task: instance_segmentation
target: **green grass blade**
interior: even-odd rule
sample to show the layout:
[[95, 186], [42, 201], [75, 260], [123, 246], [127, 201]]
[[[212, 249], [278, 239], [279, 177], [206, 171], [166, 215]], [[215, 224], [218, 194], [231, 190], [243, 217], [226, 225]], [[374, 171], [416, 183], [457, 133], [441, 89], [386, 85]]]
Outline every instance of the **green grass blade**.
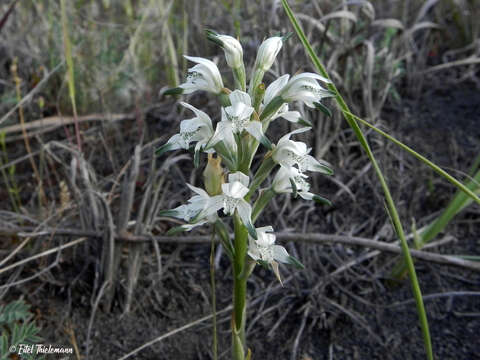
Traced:
[[71, 44], [70, 39], [68, 28], [68, 17], [67, 19], [65, 0], [61, 0], [61, 17], [63, 36], [64, 50], [67, 67], [67, 74], [69, 93], [70, 99], [72, 104], [72, 108], [75, 121], [75, 128], [77, 141], [77, 145], [81, 151], [81, 146], [80, 131], [77, 119], [76, 97], [75, 90], [74, 65], [72, 54]]
[[[423, 334], [425, 348], [428, 360], [433, 360], [433, 353], [428, 322], [420, 288], [413, 263], [413, 262], [399, 217], [398, 213], [385, 180], [376, 160], [358, 124], [355, 119], [351, 114], [347, 105], [332, 82], [327, 87], [336, 94], [335, 98], [347, 122], [354, 132], [362, 146], [366, 152], [373, 166], [381, 184], [384, 192], [388, 211], [392, 220], [394, 227], [401, 242], [401, 247], [407, 265], [411, 283], [417, 307], [417, 310]], [[324, 77], [329, 78], [327, 72], [319, 59], [314, 52], [305, 35], [288, 4], [286, 0], [282, 0], [282, 4], [291, 22], [305, 49], [319, 73]]]

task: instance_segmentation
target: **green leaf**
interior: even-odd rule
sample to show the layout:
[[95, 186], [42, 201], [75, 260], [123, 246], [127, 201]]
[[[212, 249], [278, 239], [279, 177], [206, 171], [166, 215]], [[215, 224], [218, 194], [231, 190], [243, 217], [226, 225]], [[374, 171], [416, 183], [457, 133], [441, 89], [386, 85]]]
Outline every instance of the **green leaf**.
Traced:
[[162, 93], [165, 95], [181, 95], [183, 93], [184, 89], [180, 87], [175, 87], [177, 88], [172, 88], [167, 90]]
[[177, 218], [179, 214], [179, 212], [175, 210], [161, 210], [163, 211], [159, 211], [158, 216], [171, 217]]
[[248, 224], [244, 224], [247, 229], [250, 236], [256, 240], [258, 239], [257, 233], [255, 228], [251, 222], [246, 223]]
[[292, 193], [294, 198], [297, 198], [297, 187], [295, 181], [291, 178], [289, 178], [290, 183], [292, 188]]
[[273, 148], [271, 141], [264, 135], [260, 138], [260, 141], [268, 150], [272, 150]]
[[316, 108], [317, 109], [323, 112], [326, 116], [331, 117], [332, 117], [332, 113], [331, 110], [321, 103], [319, 102], [315, 102], [314, 104]]
[[318, 203], [324, 205], [332, 206], [332, 205], [331, 201], [321, 196], [315, 194], [313, 197], [313, 200]]
[[288, 261], [289, 259], [289, 264], [293, 265], [294, 266], [299, 269], [305, 269], [305, 267], [299, 260], [292, 256], [289, 256]]
[[222, 48], [223, 48], [223, 42], [217, 38], [218, 34], [218, 33], [212, 30], [207, 29], [205, 30], [208, 41], [211, 41]]
[[182, 226], [179, 226], [172, 228], [167, 232], [167, 236], [170, 236], [175, 235], [179, 233], [184, 232], [186, 229]]
[[199, 167], [200, 157], [200, 151], [195, 151], [194, 154], [194, 167], [197, 168]]
[[159, 156], [163, 155], [165, 152], [170, 151], [173, 146], [172, 144], [166, 143], [158, 148], [155, 152], [156, 155]]
[[308, 127], [313, 127], [313, 124], [309, 121], [305, 120], [307, 119], [299, 118], [300, 119], [296, 122], [300, 125]]

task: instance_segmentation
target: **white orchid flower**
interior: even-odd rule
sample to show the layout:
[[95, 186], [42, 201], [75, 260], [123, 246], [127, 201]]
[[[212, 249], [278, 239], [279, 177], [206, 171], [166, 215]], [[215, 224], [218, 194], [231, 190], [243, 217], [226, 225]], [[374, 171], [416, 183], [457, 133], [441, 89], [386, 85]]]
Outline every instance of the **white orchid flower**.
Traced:
[[174, 209], [163, 211], [159, 213], [162, 216], [168, 216], [184, 220], [188, 223], [173, 229], [170, 233], [181, 231], [189, 231], [198, 226], [208, 223], [213, 223], [217, 218], [217, 214], [204, 211], [208, 209], [212, 201], [212, 199], [205, 190], [188, 184], [187, 185], [196, 195], [189, 199], [187, 204], [182, 205]]
[[217, 94], [219, 94], [224, 87], [221, 75], [215, 63], [207, 59], [199, 57], [191, 57], [185, 55], [185, 58], [198, 64], [188, 70], [187, 81], [179, 86], [183, 91], [184, 94], [189, 94], [199, 90], [210, 92]]
[[315, 107], [314, 103], [319, 103], [323, 98], [332, 96], [332, 93], [328, 90], [319, 85], [317, 79], [325, 83], [332, 83], [329, 79], [314, 73], [301, 73], [292, 77], [277, 93], [285, 102], [300, 101], [304, 103], [311, 108]]
[[[211, 118], [204, 112], [185, 102], [180, 102], [181, 105], [194, 112], [194, 114], [197, 116], [191, 119], [183, 120], [180, 124], [180, 133], [172, 136], [165, 145], [164, 145], [157, 150], [157, 154], [159, 155], [164, 152], [179, 149], [188, 149], [191, 142], [197, 142], [195, 149], [196, 154], [202, 147], [204, 147], [213, 135], [213, 128]], [[211, 152], [214, 150], [207, 150], [207, 152]]]
[[319, 203], [324, 204], [331, 205], [331, 201], [313, 193], [309, 192], [310, 188], [310, 184], [307, 182], [308, 176], [303, 174], [294, 167], [288, 168], [281, 166], [277, 172], [273, 180], [272, 184], [272, 188], [274, 192], [278, 194], [287, 193], [293, 193], [295, 196], [298, 195], [305, 200], [313, 200]]
[[208, 217], [222, 209], [225, 215], [233, 215], [236, 210], [243, 223], [247, 228], [250, 235], [256, 238], [256, 233], [251, 220], [251, 216], [252, 210], [251, 206], [244, 198], [249, 191], [249, 177], [241, 172], [236, 172], [229, 174], [228, 179], [229, 182], [222, 184], [222, 188], [223, 194], [212, 197], [207, 208], [205, 208], [199, 216], [199, 218]]
[[[266, 90], [264, 98], [260, 110], [263, 111], [268, 104], [275, 98], [282, 89], [288, 82], [289, 75], [287, 74], [280, 77], [269, 85]], [[283, 103], [277, 111], [272, 114], [268, 117], [270, 121], [272, 121], [280, 117], [294, 123], [308, 123], [303, 120], [299, 111], [289, 111], [288, 103]]]
[[288, 168], [281, 165], [275, 176], [272, 183], [272, 188], [276, 194], [287, 193], [291, 193], [296, 192], [299, 194], [302, 192], [308, 192], [310, 188], [310, 184], [305, 180], [309, 177], [293, 167]]
[[263, 261], [267, 263], [271, 263], [277, 261], [284, 263], [289, 263], [289, 257], [288, 253], [284, 247], [279, 245], [275, 245], [276, 236], [270, 232], [274, 231], [272, 226], [268, 226], [264, 227], [256, 228], [258, 239], [256, 240], [250, 237], [249, 240], [249, 246], [248, 253], [253, 260], [258, 261], [258, 260]]
[[305, 143], [290, 140], [291, 135], [304, 132], [310, 130], [310, 128], [306, 127], [291, 132], [285, 135], [279, 140], [277, 145], [273, 151], [272, 156], [274, 161], [282, 166], [289, 168], [296, 166], [301, 173], [308, 171], [314, 171], [332, 175], [331, 165], [323, 160], [319, 161], [309, 154], [311, 150]]
[[245, 130], [258, 140], [268, 147], [272, 146], [265, 136], [262, 129], [262, 124], [258, 121], [249, 121], [254, 109], [251, 105], [251, 98], [247, 93], [240, 90], [235, 90], [228, 96], [232, 105], [222, 109], [222, 120], [217, 125], [215, 133], [208, 143], [207, 148], [212, 147], [220, 141], [223, 141], [232, 151], [236, 153], [237, 147], [234, 136], [234, 134], [240, 134]]
[[275, 60], [277, 55], [282, 47], [283, 43], [282, 37], [274, 36], [276, 37], [271, 37], [262, 42], [258, 50], [257, 55], [255, 66], [256, 69], [260, 69], [264, 71], [264, 72], [269, 70], [273, 64]]
[[260, 263], [271, 265], [272, 269], [280, 283], [282, 283], [277, 262], [292, 264], [297, 266], [303, 269], [303, 265], [294, 258], [288, 254], [287, 250], [282, 246], [275, 244], [276, 236], [271, 233], [275, 230], [271, 226], [261, 227], [256, 229], [258, 240], [249, 237], [248, 255], [254, 260]]

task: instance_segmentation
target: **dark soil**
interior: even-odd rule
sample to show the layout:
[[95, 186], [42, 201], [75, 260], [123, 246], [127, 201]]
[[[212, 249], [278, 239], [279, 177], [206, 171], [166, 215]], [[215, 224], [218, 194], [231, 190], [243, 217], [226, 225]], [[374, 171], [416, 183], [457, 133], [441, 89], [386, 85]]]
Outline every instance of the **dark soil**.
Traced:
[[[282, 267], [282, 274], [286, 281], [284, 288], [270, 290], [278, 284], [272, 273], [257, 268], [249, 284], [250, 298], [248, 325], [254, 324], [247, 335], [254, 359], [290, 359], [296, 347], [296, 359], [425, 359], [421, 333], [409, 283], [405, 281], [392, 285], [388, 278], [394, 257], [384, 254], [360, 263], [334, 277], [329, 275], [341, 265], [357, 258], [369, 250], [335, 245], [330, 246], [296, 245], [289, 244], [289, 251], [295, 251], [308, 267], [303, 272]], [[118, 296], [112, 313], [106, 313], [99, 306], [91, 327], [89, 353], [90, 359], [117, 359], [150, 340], [210, 314], [209, 246], [161, 246], [163, 270], [159, 278], [152, 250], [148, 244], [140, 283], [137, 289], [133, 311], [125, 316], [121, 312], [122, 297]], [[401, 109], [385, 115], [396, 136], [443, 166], [451, 166], [466, 171], [480, 150], [480, 93], [464, 83], [457, 88], [427, 92], [418, 100], [405, 100]], [[436, 359], [480, 360], [480, 274], [455, 268], [416, 262], [423, 295], [428, 295], [426, 305]], [[54, 277], [35, 290], [33, 282], [22, 292], [37, 312], [45, 342], [70, 346], [75, 342], [82, 356], [87, 353], [87, 336], [94, 300], [92, 285], [96, 270], [66, 259], [54, 272]], [[210, 320], [171, 336], [143, 350], [131, 358], [137, 359], [211, 359], [211, 324]], [[457, 240], [435, 250], [447, 254], [480, 254], [478, 205], [457, 217], [447, 232]], [[451, 187], [442, 180], [435, 180], [433, 191], [418, 197], [413, 207], [419, 217], [441, 210], [453, 192]], [[223, 258], [217, 270], [217, 309], [222, 310], [230, 304], [232, 280], [228, 261]], [[223, 359], [230, 358], [229, 311], [219, 316], [219, 349]], [[331, 232], [336, 230], [328, 218], [324, 209], [317, 207], [311, 218], [320, 220], [306, 227], [308, 231]], [[408, 158], [409, 171], [423, 180], [433, 178], [431, 172]], [[300, 211], [293, 217], [286, 215], [286, 225], [300, 232], [304, 217]], [[333, 212], [343, 211], [347, 217], [352, 209], [342, 197]], [[353, 223], [362, 223], [369, 210], [354, 211]], [[370, 199], [369, 189], [358, 188], [358, 199]], [[410, 190], [399, 187], [400, 199]], [[278, 214], [272, 212], [271, 216], [276, 222]], [[404, 215], [409, 205], [402, 204]], [[75, 282], [71, 281], [73, 274], [78, 275]], [[73, 328], [73, 337], [66, 331]], [[363, 176], [373, 177], [372, 171]]]

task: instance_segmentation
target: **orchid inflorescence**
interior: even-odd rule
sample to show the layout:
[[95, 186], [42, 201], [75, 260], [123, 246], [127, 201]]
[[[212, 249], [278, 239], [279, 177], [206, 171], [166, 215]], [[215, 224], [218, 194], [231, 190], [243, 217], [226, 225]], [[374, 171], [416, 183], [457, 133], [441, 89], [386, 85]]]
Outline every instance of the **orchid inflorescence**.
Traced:
[[[223, 48], [227, 64], [232, 70], [236, 89], [232, 91], [224, 87], [224, 82], [216, 63], [204, 58], [184, 56], [197, 65], [189, 69], [186, 82], [167, 92], [171, 94], [188, 94], [198, 91], [206, 91], [218, 96], [221, 103], [221, 120], [217, 122], [215, 128], [209, 115], [184, 101], [179, 103], [194, 113], [194, 117], [180, 122], [180, 132], [172, 137], [156, 152], [160, 154], [170, 150], [194, 148], [194, 166], [198, 166], [201, 153], [208, 153], [208, 163], [204, 173], [205, 189], [186, 185], [196, 194], [185, 204], [162, 214], [183, 220], [187, 222], [169, 232], [189, 231], [198, 226], [209, 223], [214, 224], [230, 259], [235, 258], [235, 247], [231, 243], [226, 226], [218, 215], [219, 209], [227, 216], [236, 215], [248, 231], [248, 261], [271, 267], [279, 279], [278, 262], [302, 265], [287, 253], [285, 248], [276, 244], [272, 226], [254, 228], [255, 220], [268, 202], [277, 194], [292, 193], [305, 199], [328, 203], [326, 199], [310, 192], [307, 173], [312, 171], [324, 174], [332, 174], [331, 166], [326, 161], [314, 159], [305, 143], [291, 140], [293, 135], [310, 130], [312, 125], [303, 119], [299, 111], [291, 111], [288, 104], [296, 101], [312, 108], [316, 107], [327, 113], [326, 107], [320, 103], [322, 99], [334, 95], [318, 83], [330, 83], [328, 79], [314, 73], [300, 73], [291, 77], [287, 74], [279, 77], [266, 88], [262, 82], [264, 75], [271, 67], [286, 38], [278, 36], [268, 38], [260, 45], [247, 92], [242, 46], [238, 40], [228, 35], [220, 35], [212, 31], [207, 31], [208, 38]], [[266, 135], [270, 122], [280, 118], [303, 126], [281, 137], [277, 144], [272, 144]], [[253, 159], [260, 143], [266, 148], [267, 152], [251, 182], [249, 177]], [[253, 207], [250, 203], [253, 194], [276, 166], [279, 166], [270, 188], [260, 190]], [[227, 167], [226, 171], [219, 165], [222, 161]]]

